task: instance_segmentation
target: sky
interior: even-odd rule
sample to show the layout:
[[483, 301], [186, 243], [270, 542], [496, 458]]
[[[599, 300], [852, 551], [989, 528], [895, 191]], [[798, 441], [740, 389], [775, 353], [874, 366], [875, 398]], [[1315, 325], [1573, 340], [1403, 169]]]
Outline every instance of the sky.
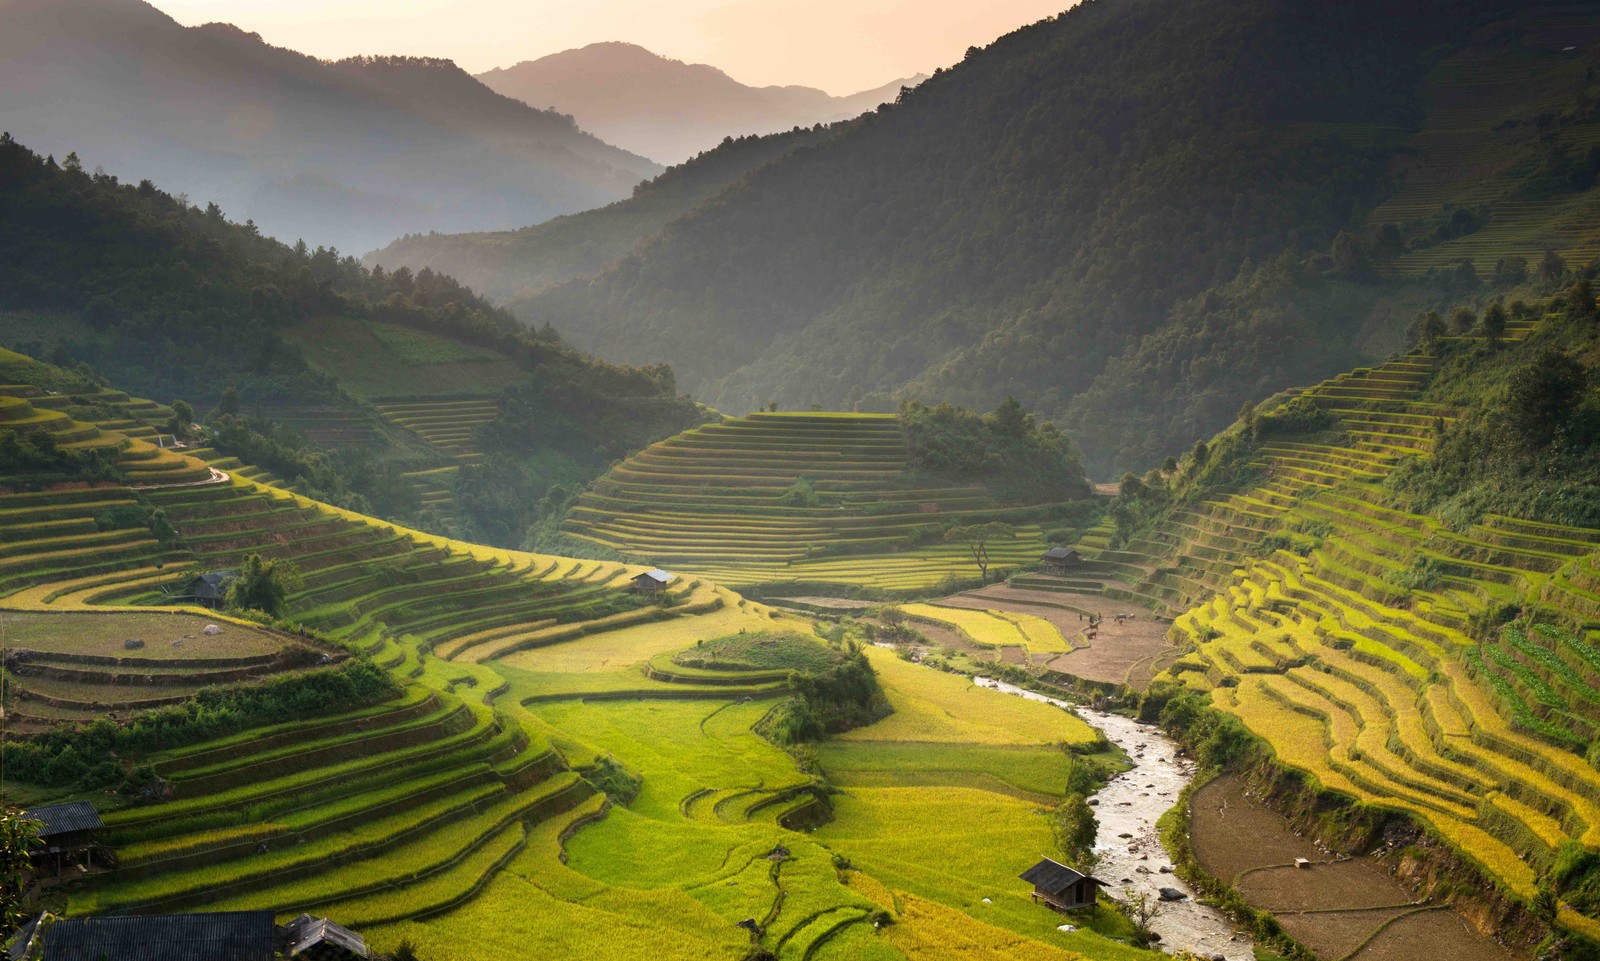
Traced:
[[669, 58], [714, 65], [741, 82], [752, 85], [795, 84], [817, 87], [840, 96], [958, 62], [969, 46], [981, 46], [1018, 27], [1058, 13], [1074, 0], [152, 0], [154, 5], [187, 26], [221, 20], [262, 35], [267, 42], [325, 59], [361, 54], [446, 56], [474, 74], [600, 41], [631, 41]]

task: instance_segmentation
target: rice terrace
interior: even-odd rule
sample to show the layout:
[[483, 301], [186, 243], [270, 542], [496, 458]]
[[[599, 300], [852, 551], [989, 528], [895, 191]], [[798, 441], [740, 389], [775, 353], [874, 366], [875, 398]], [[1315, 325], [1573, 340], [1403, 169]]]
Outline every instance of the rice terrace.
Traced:
[[[726, 9], [715, 0], [420, 4], [405, 16], [348, 0], [309, 7], [241, 0], [216, 24], [207, 0], [0, 0], [0, 938], [13, 961], [1140, 961], [1600, 961], [1600, 130], [1600, 12], [1569, 0], [1290, 4], [1258, 0], [928, 3]], [[732, 72], [651, 52], [715, 56]]]

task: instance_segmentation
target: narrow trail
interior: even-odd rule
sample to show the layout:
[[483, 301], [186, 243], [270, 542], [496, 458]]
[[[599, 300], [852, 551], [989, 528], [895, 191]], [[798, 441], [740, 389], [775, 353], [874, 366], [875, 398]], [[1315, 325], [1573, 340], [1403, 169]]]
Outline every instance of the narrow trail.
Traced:
[[1105, 882], [1109, 894], [1124, 900], [1131, 889], [1157, 899], [1163, 887], [1183, 892], [1185, 900], [1163, 902], [1150, 928], [1161, 936], [1161, 947], [1169, 952], [1187, 948], [1205, 957], [1220, 957], [1230, 961], [1254, 961], [1253, 943], [1222, 912], [1195, 901], [1193, 889], [1171, 872], [1171, 864], [1161, 844], [1156, 820], [1174, 806], [1194, 775], [1193, 765], [1179, 755], [1178, 745], [1158, 729], [1120, 715], [1098, 712], [988, 678], [975, 678], [976, 684], [1071, 710], [1127, 753], [1135, 767], [1117, 776], [1092, 798], [1100, 828], [1095, 849], [1102, 859], [1094, 874]]

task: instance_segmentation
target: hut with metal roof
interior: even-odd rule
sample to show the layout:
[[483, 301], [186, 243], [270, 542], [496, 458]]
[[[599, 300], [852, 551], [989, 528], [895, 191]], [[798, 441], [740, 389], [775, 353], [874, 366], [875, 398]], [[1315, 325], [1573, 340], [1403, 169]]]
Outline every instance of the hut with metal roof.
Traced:
[[631, 581], [632, 589], [637, 592], [654, 593], [664, 591], [675, 578], [673, 575], [659, 569], [653, 569], [633, 577]]
[[69, 864], [81, 864], [86, 867], [93, 866], [93, 853], [99, 846], [95, 833], [105, 826], [94, 805], [86, 800], [36, 807], [23, 812], [23, 818], [40, 822], [38, 837], [44, 843], [34, 851], [32, 858], [35, 872], [39, 874], [52, 873], [59, 877]]
[[212, 609], [218, 609], [223, 606], [228, 588], [239, 578], [238, 571], [224, 570], [201, 573], [193, 577], [175, 599], [182, 600], [190, 600]]
[[368, 950], [363, 938], [358, 934], [328, 919], [303, 914], [284, 925], [284, 953], [293, 958], [304, 958], [310, 961], [355, 961], [368, 958]]
[[1096, 904], [1099, 889], [1105, 885], [1102, 881], [1084, 874], [1069, 866], [1046, 857], [1019, 877], [1034, 886], [1033, 899], [1037, 902], [1042, 902], [1059, 911], [1067, 911], [1090, 907]]

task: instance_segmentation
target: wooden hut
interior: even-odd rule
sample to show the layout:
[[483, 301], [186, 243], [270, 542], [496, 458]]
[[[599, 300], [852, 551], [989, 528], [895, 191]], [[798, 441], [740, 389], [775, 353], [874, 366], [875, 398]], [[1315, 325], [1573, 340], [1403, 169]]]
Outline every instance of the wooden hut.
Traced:
[[631, 581], [633, 591], [647, 593], [656, 593], [666, 590], [667, 586], [675, 579], [673, 575], [659, 569], [653, 569], [635, 576]]
[[1049, 858], [1044, 858], [1019, 877], [1034, 885], [1033, 898], [1037, 903], [1041, 901], [1060, 912], [1092, 907], [1096, 904], [1099, 888], [1105, 886], [1103, 882]]
[[32, 858], [36, 874], [61, 876], [69, 864], [92, 866], [94, 849], [99, 846], [95, 833], [105, 826], [93, 804], [86, 800], [38, 807], [23, 812], [23, 818], [40, 822], [39, 839], [44, 843], [34, 851]]
[[191, 580], [178, 599], [194, 601], [207, 608], [218, 609], [223, 606], [228, 588], [237, 580], [239, 575], [236, 571], [227, 570], [202, 573]]
[[1077, 550], [1060, 546], [1049, 549], [1041, 558], [1041, 568], [1045, 573], [1060, 574], [1065, 574], [1079, 567], [1083, 562], [1084, 558]]

